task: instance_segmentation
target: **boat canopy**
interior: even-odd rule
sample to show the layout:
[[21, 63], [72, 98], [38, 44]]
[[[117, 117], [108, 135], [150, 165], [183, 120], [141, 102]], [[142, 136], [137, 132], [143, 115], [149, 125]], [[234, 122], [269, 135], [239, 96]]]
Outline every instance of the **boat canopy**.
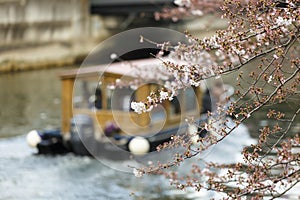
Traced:
[[65, 71], [59, 74], [62, 81], [62, 133], [67, 134], [70, 130], [70, 119], [76, 114], [86, 114], [90, 116], [94, 119], [95, 128], [98, 132], [99, 137], [104, 134], [107, 125], [113, 123], [120, 127], [121, 133], [136, 135], [146, 135], [150, 133], [156, 133], [166, 128], [176, 126], [188, 116], [198, 117], [200, 114], [202, 94], [200, 88], [190, 88], [180, 92], [172, 101], [164, 101], [149, 113], [137, 114], [131, 110], [130, 105], [132, 101], [141, 102], [145, 102], [151, 91], [156, 91], [162, 88], [162, 85], [152, 81], [147, 81], [136, 88], [129, 84], [121, 87], [113, 87], [118, 79], [122, 81], [132, 81], [138, 79], [150, 79], [160, 75], [156, 70], [161, 70], [162, 61], [154, 58], [151, 59], [143, 59], [131, 61], [118, 62], [105, 65], [86, 67]]

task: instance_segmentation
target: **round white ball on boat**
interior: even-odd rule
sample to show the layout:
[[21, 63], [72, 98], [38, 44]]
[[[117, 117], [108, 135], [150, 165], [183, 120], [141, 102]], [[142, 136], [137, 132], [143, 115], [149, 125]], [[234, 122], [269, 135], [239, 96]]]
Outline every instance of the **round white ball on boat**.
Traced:
[[38, 135], [38, 131], [34, 130], [33, 130], [28, 133], [26, 138], [27, 140], [28, 145], [32, 147], [36, 147], [42, 140], [39, 134]]
[[148, 153], [150, 149], [150, 144], [148, 140], [142, 137], [137, 137], [133, 138], [129, 143], [129, 146], [128, 147], [131, 153], [138, 155], [142, 155]]

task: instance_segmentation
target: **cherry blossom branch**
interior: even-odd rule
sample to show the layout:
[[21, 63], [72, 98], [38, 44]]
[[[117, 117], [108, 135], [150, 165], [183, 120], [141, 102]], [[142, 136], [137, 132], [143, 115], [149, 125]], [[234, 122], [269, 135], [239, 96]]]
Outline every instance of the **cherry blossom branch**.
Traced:
[[275, 146], [277, 146], [281, 140], [285, 137], [289, 130], [290, 130], [291, 126], [296, 118], [299, 114], [300, 112], [300, 108], [298, 108], [296, 112], [295, 112], [293, 116], [290, 120], [290, 123], [289, 123], [287, 128], [286, 129], [275, 143], [270, 147], [269, 147], [270, 149], [265, 153], [264, 154], [262, 157], [263, 158], [271, 152]]

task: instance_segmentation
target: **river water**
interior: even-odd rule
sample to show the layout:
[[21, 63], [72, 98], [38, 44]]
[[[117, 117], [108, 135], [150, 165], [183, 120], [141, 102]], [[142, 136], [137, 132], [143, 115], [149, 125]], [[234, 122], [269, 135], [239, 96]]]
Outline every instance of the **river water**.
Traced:
[[[0, 113], [0, 200], [26, 199], [30, 200], [49, 199], [153, 199], [193, 199], [214, 197], [209, 193], [196, 193], [192, 191], [179, 191], [170, 186], [167, 180], [159, 176], [145, 176], [141, 178], [137, 178], [131, 173], [121, 172], [103, 164], [98, 160], [87, 157], [80, 157], [70, 154], [63, 156], [35, 156], [36, 150], [29, 147], [26, 143], [26, 133], [32, 129], [36, 129], [40, 130], [50, 128], [56, 128], [60, 126], [60, 92], [61, 86], [56, 74], [62, 69], [51, 69], [12, 74], [0, 75], [0, 104], [1, 106]], [[208, 157], [225, 161], [237, 159], [237, 152], [241, 150], [241, 144], [232, 145], [232, 141], [225, 141], [225, 143], [213, 152]], [[188, 163], [177, 170], [186, 170]], [[249, 135], [245, 135], [245, 140], [249, 140]], [[114, 163], [116, 166], [125, 163]], [[228, 157], [228, 153], [232, 154], [231, 158]]]
[[0, 75], [0, 103], [1, 107], [0, 112], [0, 137], [7, 137], [24, 134], [33, 128], [40, 129], [58, 127], [60, 124], [60, 82], [57, 78], [57, 73], [62, 69], [55, 69], [51, 70], [46, 70], [34, 71], [12, 74]]
[[[131, 163], [120, 163], [102, 162], [89, 157], [81, 157], [70, 154], [62, 156], [51, 156], [35, 155], [36, 150], [29, 147], [26, 143], [26, 133], [34, 128], [38, 130], [56, 128], [60, 126], [60, 101], [61, 89], [60, 82], [57, 75], [62, 69], [51, 69], [12, 74], [1, 75], [0, 78], [0, 126], [0, 200], [16, 200], [20, 199], [27, 200], [60, 199], [64, 200], [81, 199], [98, 199], [102, 200], [113, 199], [206, 199], [214, 197], [219, 198], [208, 192], [179, 191], [170, 186], [167, 180], [160, 176], [145, 176], [141, 178], [137, 178], [131, 173], [115, 170], [119, 164], [125, 166]], [[243, 146], [255, 141], [248, 133], [246, 126], [243, 126], [220, 144], [204, 154], [205, 160], [224, 162], [233, 162], [241, 159], [239, 152], [241, 151]], [[184, 173], [190, 168], [192, 159], [177, 169]], [[114, 166], [107, 166], [108, 163]], [[239, 133], [238, 137], [234, 135]]]

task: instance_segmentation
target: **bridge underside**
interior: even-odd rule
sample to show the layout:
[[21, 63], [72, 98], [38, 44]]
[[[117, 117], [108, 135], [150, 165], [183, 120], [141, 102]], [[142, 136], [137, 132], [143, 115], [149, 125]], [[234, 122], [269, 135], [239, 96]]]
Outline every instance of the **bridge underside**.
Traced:
[[125, 15], [137, 13], [152, 13], [160, 10], [164, 7], [174, 7], [173, 0], [90, 0], [90, 13], [92, 14], [109, 15]]

